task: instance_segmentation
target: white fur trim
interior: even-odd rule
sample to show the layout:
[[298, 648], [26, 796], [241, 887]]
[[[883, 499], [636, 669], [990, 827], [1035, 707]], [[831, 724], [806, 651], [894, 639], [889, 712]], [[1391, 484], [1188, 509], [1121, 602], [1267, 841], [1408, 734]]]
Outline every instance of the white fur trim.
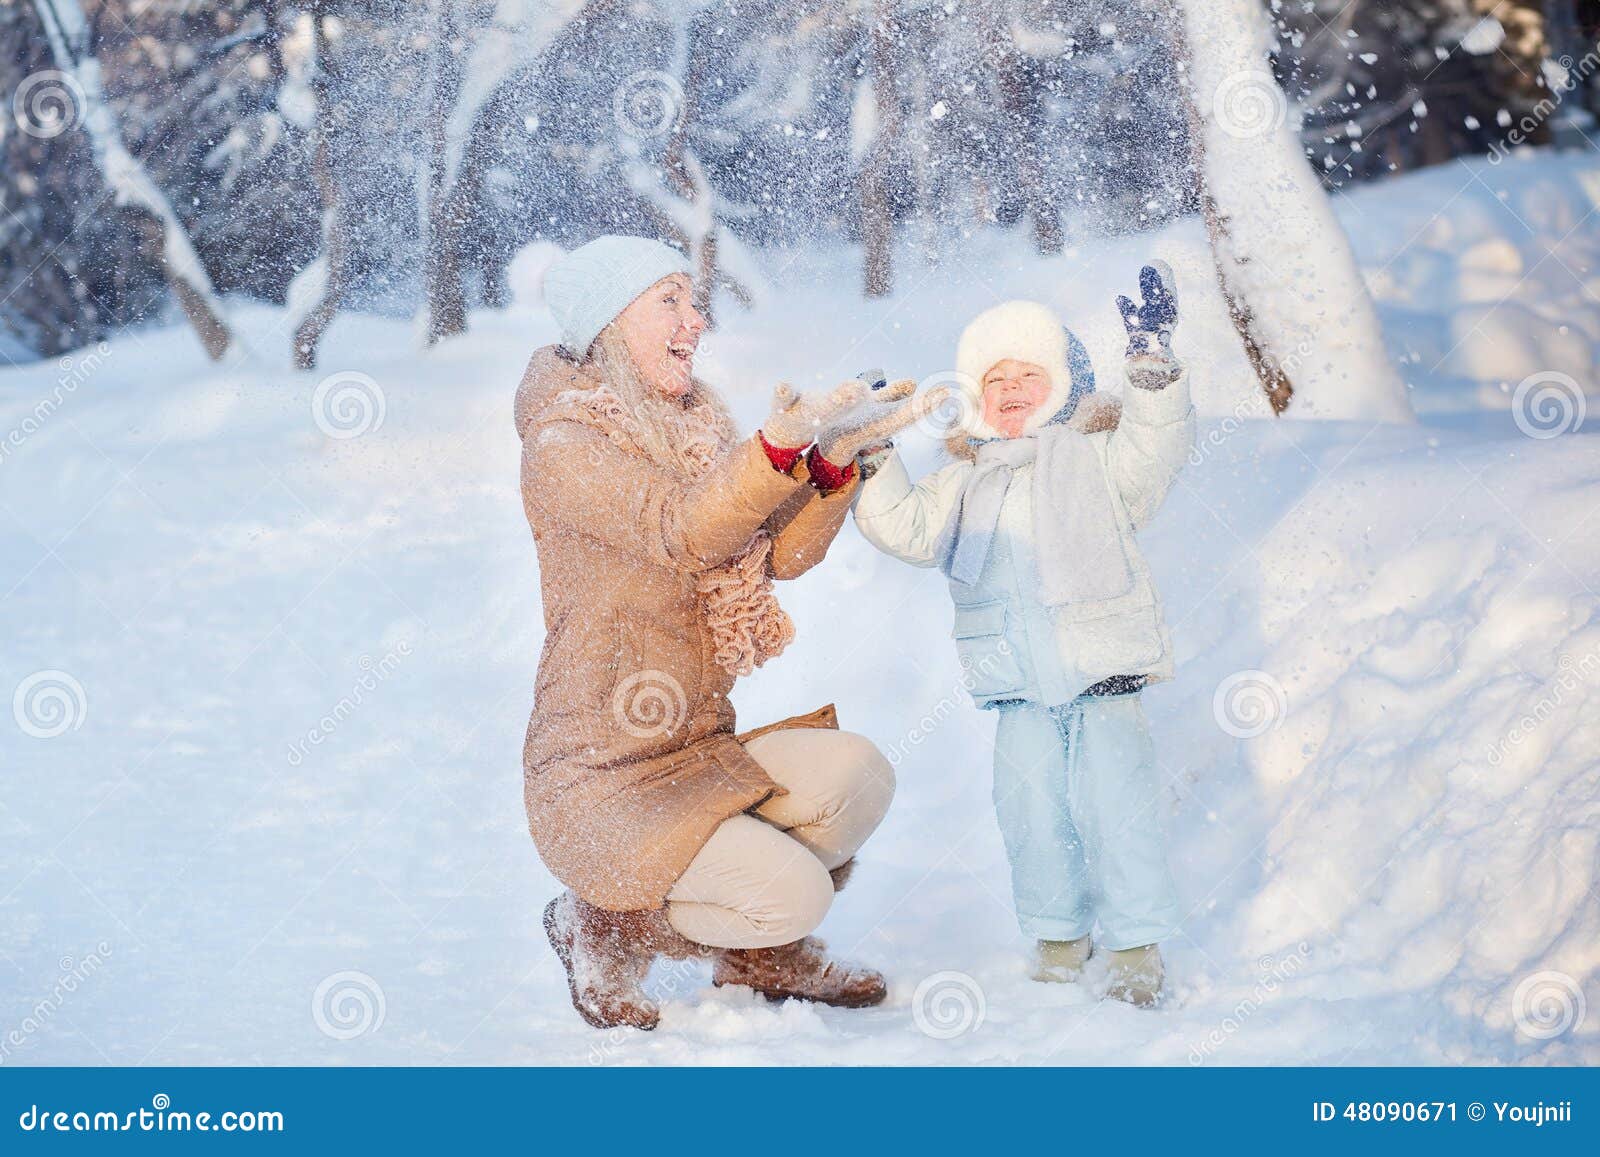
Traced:
[[1067, 338], [1061, 320], [1049, 307], [1035, 301], [1013, 300], [991, 308], [974, 319], [961, 334], [956, 357], [958, 381], [967, 403], [963, 408], [962, 428], [971, 436], [988, 440], [1002, 435], [982, 419], [982, 376], [998, 362], [1010, 358], [1039, 365], [1048, 372], [1052, 385], [1050, 396], [1027, 420], [1023, 432], [1030, 432], [1047, 423], [1066, 402], [1071, 391]]

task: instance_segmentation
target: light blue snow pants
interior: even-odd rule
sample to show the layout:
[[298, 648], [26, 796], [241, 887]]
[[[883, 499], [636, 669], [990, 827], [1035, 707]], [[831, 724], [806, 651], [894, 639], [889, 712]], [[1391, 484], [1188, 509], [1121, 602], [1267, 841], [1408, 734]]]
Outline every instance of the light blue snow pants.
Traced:
[[1113, 951], [1161, 942], [1175, 930], [1180, 912], [1166, 858], [1153, 745], [1138, 693], [1117, 696], [1081, 697], [1055, 709], [1022, 702], [1000, 705], [995, 758], [994, 801], [1011, 865], [1016, 910], [1023, 933], [1035, 939], [1074, 940], [1090, 933], [1098, 919], [1102, 946]]

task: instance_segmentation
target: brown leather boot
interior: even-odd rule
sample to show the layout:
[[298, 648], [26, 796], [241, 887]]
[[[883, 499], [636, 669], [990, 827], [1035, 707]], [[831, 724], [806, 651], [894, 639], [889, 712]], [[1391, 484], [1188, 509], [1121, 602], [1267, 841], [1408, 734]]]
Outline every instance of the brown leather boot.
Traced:
[[544, 926], [551, 943], [567, 973], [573, 1006], [588, 1024], [598, 1028], [629, 1026], [649, 1031], [659, 1023], [659, 1009], [642, 987], [656, 954], [680, 958], [704, 955], [710, 951], [683, 938], [668, 925], [664, 910], [618, 913], [601, 909], [568, 892], [550, 902], [544, 913]]
[[882, 1002], [888, 993], [883, 975], [874, 970], [829, 959], [824, 942], [808, 936], [789, 944], [764, 949], [726, 950], [718, 954], [713, 969], [713, 983], [718, 986], [734, 984], [753, 988], [774, 1002], [792, 998], [848, 1008], [868, 1007]]

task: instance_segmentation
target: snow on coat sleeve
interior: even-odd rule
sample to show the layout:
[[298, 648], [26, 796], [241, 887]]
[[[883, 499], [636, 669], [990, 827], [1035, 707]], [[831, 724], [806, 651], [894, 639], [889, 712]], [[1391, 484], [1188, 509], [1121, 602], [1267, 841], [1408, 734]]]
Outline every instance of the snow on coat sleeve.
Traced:
[[1190, 399], [1187, 371], [1162, 390], [1145, 390], [1128, 384], [1122, 393], [1122, 409], [1119, 424], [1108, 436], [1106, 450], [1107, 469], [1127, 509], [1134, 528], [1140, 528], [1154, 516], [1191, 453], [1195, 436], [1195, 415]]
[[891, 453], [871, 479], [863, 484], [855, 509], [856, 523], [863, 536], [877, 548], [914, 566], [929, 567], [936, 565], [935, 548], [943, 528], [955, 510], [965, 476], [973, 468], [967, 463], [956, 463], [926, 477], [914, 486], [898, 453]]
[[776, 471], [754, 437], [741, 444], [700, 479], [689, 483], [612, 443], [603, 433], [578, 423], [565, 421], [546, 424], [524, 447], [521, 485], [531, 521], [536, 510], [548, 521], [623, 550], [644, 552], [657, 564], [694, 573], [719, 566], [744, 549], [778, 506], [808, 483]]

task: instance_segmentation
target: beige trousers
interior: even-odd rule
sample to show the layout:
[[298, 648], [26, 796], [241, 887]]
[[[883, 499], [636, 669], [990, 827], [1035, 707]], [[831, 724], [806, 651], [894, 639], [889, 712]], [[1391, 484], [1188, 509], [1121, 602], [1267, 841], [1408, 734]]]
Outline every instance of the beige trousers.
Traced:
[[828, 871], [848, 861], [882, 821], [894, 793], [893, 768], [870, 740], [856, 734], [828, 729], [789, 729], [760, 735], [745, 745], [746, 751], [787, 793], [721, 823], [667, 894], [667, 918], [676, 930], [692, 941], [718, 948], [756, 948], [780, 945], [805, 937], [819, 925], [831, 904], [835, 889]]

